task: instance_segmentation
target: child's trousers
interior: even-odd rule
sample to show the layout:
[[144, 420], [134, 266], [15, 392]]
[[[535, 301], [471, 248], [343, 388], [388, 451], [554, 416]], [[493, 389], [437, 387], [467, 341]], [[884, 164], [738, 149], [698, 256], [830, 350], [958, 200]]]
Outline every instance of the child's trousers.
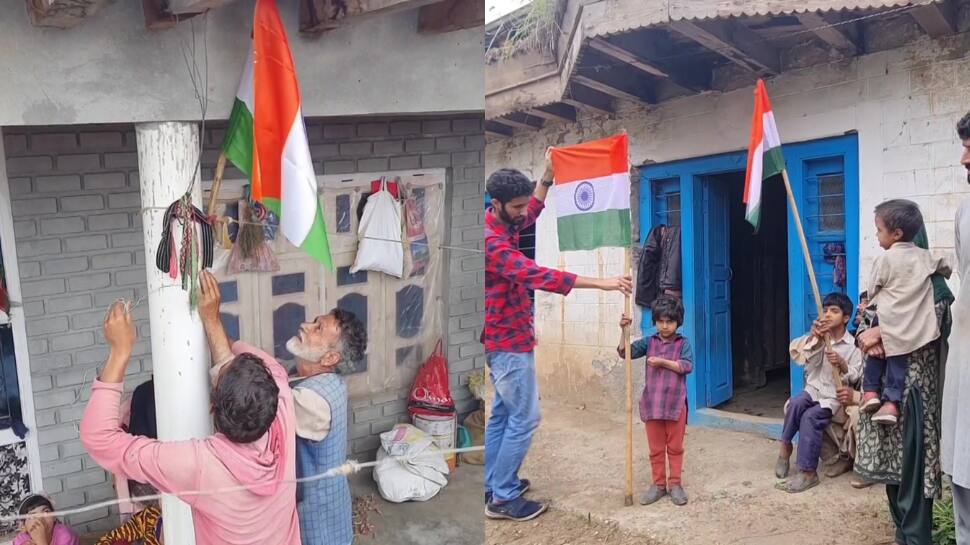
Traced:
[[[901, 403], [908, 367], [909, 354], [904, 354], [883, 359], [869, 356], [866, 361], [864, 369], [863, 388], [864, 392], [882, 392], [882, 400], [897, 403]], [[885, 385], [882, 379], [885, 374]]]
[[[683, 464], [684, 442], [688, 410], [685, 406], [681, 412], [681, 416], [677, 421], [665, 420], [648, 420], [645, 424], [650, 453], [650, 459], [654, 484], [659, 487], [668, 489], [675, 486], [681, 486], [681, 476]], [[668, 460], [670, 468], [669, 477], [666, 470]]]

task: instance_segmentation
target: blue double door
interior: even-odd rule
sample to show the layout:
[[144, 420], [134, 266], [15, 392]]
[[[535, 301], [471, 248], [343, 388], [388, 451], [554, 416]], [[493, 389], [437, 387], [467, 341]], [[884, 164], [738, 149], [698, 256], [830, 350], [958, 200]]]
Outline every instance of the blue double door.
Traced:
[[[732, 332], [732, 316], [737, 319], [739, 309], [732, 309], [732, 285], [738, 283], [734, 269], [743, 269], [733, 244], [787, 243], [787, 301], [774, 301], [774, 305], [787, 305], [789, 339], [807, 332], [817, 313], [807, 269], [787, 199], [780, 198], [779, 187], [783, 183], [780, 176], [766, 182], [765, 194], [772, 190], [776, 198], [763, 204], [776, 209], [763, 211], [762, 230], [746, 238], [737, 236], [741, 228], [750, 231], [739, 218], [747, 154], [740, 152], [647, 166], [641, 169], [640, 225], [643, 242], [653, 226], [663, 224], [682, 228], [683, 291], [686, 314], [683, 331], [695, 346], [695, 372], [687, 378], [690, 409], [716, 407], [734, 396], [734, 359], [738, 352]], [[844, 292], [855, 302], [858, 294], [858, 262], [859, 218], [857, 137], [851, 135], [783, 146], [796, 203], [801, 216], [821, 293]], [[792, 392], [803, 388], [803, 373], [790, 363]], [[644, 330], [648, 333], [650, 324], [649, 310], [644, 308]], [[785, 279], [753, 279], [767, 286]], [[777, 221], [769, 226], [763, 218], [774, 213]], [[764, 230], [768, 228], [787, 230], [787, 236]], [[773, 237], [760, 241], [753, 237]]]

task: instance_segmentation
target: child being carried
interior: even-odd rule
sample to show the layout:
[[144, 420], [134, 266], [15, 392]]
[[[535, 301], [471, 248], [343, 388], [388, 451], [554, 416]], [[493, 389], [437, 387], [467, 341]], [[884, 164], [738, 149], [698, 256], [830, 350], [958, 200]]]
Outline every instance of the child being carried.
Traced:
[[884, 202], [875, 208], [875, 221], [879, 244], [886, 251], [874, 263], [868, 289], [870, 300], [869, 309], [877, 313], [873, 324], [880, 327], [883, 353], [870, 353], [865, 364], [863, 383], [864, 396], [860, 411], [864, 413], [876, 413], [871, 421], [885, 425], [893, 425], [897, 423], [908, 367], [909, 356], [914, 351], [939, 338], [940, 333], [936, 317], [931, 276], [936, 273], [949, 277], [951, 270], [945, 259], [933, 257], [930, 252], [915, 245], [913, 241], [923, 227], [923, 218], [918, 206], [911, 201], [898, 199]]

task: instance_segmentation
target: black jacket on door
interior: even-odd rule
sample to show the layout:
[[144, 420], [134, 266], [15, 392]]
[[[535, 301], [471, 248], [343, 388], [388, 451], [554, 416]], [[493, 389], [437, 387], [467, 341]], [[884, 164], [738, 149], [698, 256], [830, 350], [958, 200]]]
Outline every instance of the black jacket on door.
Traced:
[[670, 227], [663, 225], [658, 225], [652, 229], [648, 235], [642, 251], [639, 263], [635, 299], [637, 305], [643, 307], [650, 307], [655, 300], [667, 290], [682, 291], [681, 236], [680, 227]]

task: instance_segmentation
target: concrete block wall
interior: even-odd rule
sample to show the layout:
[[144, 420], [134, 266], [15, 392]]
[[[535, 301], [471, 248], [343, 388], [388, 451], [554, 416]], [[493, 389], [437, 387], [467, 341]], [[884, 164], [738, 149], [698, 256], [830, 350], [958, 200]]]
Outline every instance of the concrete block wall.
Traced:
[[[966, 173], [959, 163], [962, 150], [954, 125], [970, 108], [970, 95], [962, 91], [970, 82], [970, 34], [965, 33], [939, 40], [924, 38], [908, 46], [784, 73], [767, 83], [783, 144], [837, 136], [853, 131], [858, 133], [860, 194], [860, 280], [864, 280], [880, 251], [872, 222], [872, 209], [882, 200], [907, 197], [920, 204], [926, 221], [932, 252], [952, 255], [954, 241], [953, 220], [958, 203], [970, 196]], [[576, 124], [549, 124], [540, 132], [489, 141], [485, 152], [489, 170], [502, 165], [531, 170], [540, 167], [545, 146], [569, 144], [605, 136], [627, 128], [631, 139], [631, 158], [634, 164], [671, 161], [745, 149], [749, 133], [752, 98], [750, 86], [732, 92], [694, 96], [664, 103], [648, 110], [618, 100], [616, 115], [610, 117], [583, 115]], [[537, 328], [540, 343], [537, 366], [544, 393], [564, 400], [617, 410], [622, 399], [623, 367], [614, 355], [619, 332], [615, 324], [617, 298], [577, 293], [567, 298], [537, 293]], [[544, 214], [537, 225], [537, 259], [541, 263], [583, 274], [612, 275], [620, 273], [622, 253], [617, 249], [559, 255], [554, 214]], [[953, 278], [950, 287], [957, 289], [961, 279]]]
[[[121, 125], [39, 129], [4, 129], [4, 144], [25, 312], [44, 489], [59, 508], [71, 508], [111, 498], [115, 494], [110, 476], [86, 455], [79, 439], [79, 424], [93, 379], [108, 354], [101, 329], [107, 307], [119, 297], [133, 298], [145, 292], [144, 253], [141, 228], [138, 168], [133, 129]], [[135, 349], [126, 384], [129, 390], [149, 377], [151, 369], [150, 343], [148, 339], [147, 304], [134, 309], [141, 337]], [[69, 522], [81, 531], [103, 529], [111, 525], [108, 508], [69, 517]]]
[[[45, 489], [60, 507], [74, 507], [114, 496], [111, 478], [84, 453], [78, 438], [78, 424], [95, 374], [107, 355], [101, 328], [106, 307], [118, 297], [138, 297], [146, 291], [135, 134], [132, 126], [86, 126], [42, 128], [6, 128], [3, 132], [25, 309]], [[315, 171], [326, 174], [385, 171], [389, 169], [449, 168], [447, 195], [452, 208], [445, 244], [482, 249], [484, 214], [480, 203], [484, 187], [483, 116], [473, 114], [460, 116], [381, 119], [370, 118], [307, 120]], [[446, 326], [452, 391], [462, 414], [478, 407], [467, 387], [469, 373], [485, 366], [478, 338], [484, 315], [482, 255], [470, 251], [446, 255]], [[407, 390], [395, 390], [352, 401], [350, 452], [358, 458], [372, 458], [380, 442], [376, 435], [407, 419], [406, 404]], [[135, 309], [140, 336], [126, 384], [129, 390], [150, 377], [151, 363], [146, 304]], [[83, 531], [104, 530], [116, 521], [106, 509], [71, 517], [68, 522]], [[211, 177], [225, 125], [211, 122], [207, 127], [204, 175]], [[240, 176], [230, 169], [226, 176]]]

